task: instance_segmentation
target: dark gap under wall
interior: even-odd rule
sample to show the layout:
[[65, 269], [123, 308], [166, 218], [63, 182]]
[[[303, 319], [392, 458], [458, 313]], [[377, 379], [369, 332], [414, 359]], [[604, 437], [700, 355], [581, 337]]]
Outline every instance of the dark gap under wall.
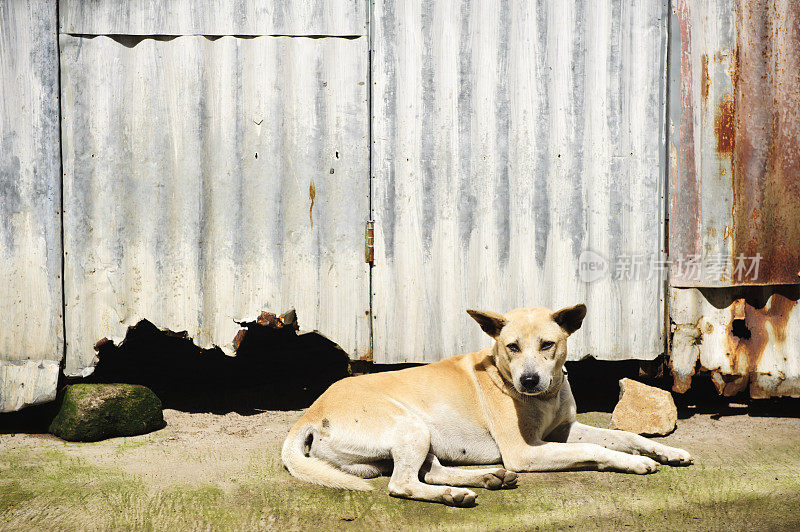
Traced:
[[120, 382], [146, 385], [162, 399], [164, 407], [189, 412], [208, 412], [220, 414], [235, 412], [246, 416], [266, 410], [282, 410], [306, 408], [333, 382], [347, 376], [349, 360], [345, 352], [320, 335], [312, 333], [299, 335], [290, 327], [278, 329], [252, 323], [248, 325], [235, 357], [228, 357], [220, 349], [201, 350], [190, 339], [162, 331], [149, 322], [143, 321], [128, 331], [125, 341], [118, 346], [108, 343], [99, 347], [99, 362], [93, 375], [79, 382]]
[[[55, 416], [57, 412], [56, 404], [53, 402], [31, 406], [29, 406], [18, 411], [7, 413], [0, 413], [0, 434], [15, 434], [19, 433], [34, 434], [38, 434], [47, 433], [49, 425]], [[61, 385], [59, 382], [59, 389]]]
[[[257, 324], [249, 324], [236, 357], [228, 357], [219, 350], [203, 350], [195, 346], [190, 339], [161, 331], [146, 320], [129, 331], [125, 341], [119, 347], [109, 343], [100, 347], [99, 362], [94, 374], [86, 379], [70, 379], [70, 382], [123, 382], [147, 385], [160, 397], [165, 407], [190, 412], [255, 414], [265, 411], [307, 408], [331, 383], [348, 376], [348, 357], [336, 345], [317, 334], [297, 335], [292, 328], [275, 329]], [[579, 412], [612, 412], [619, 398], [619, 379], [626, 377], [668, 390], [672, 387], [672, 378], [660, 360], [648, 364], [650, 376], [642, 373], [640, 361], [600, 361], [588, 359], [565, 363]], [[681, 420], [700, 413], [722, 416], [744, 414], [753, 416], [800, 417], [800, 399], [778, 398], [766, 400], [751, 400], [745, 392], [736, 397], [721, 397], [707, 374], [694, 375], [691, 389], [684, 394], [673, 393]], [[44, 432], [55, 413], [53, 403], [25, 408], [18, 412], [0, 415], [0, 433]], [[352, 366], [356, 373], [390, 371], [416, 365], [384, 365], [353, 362]], [[63, 377], [59, 387], [67, 383]]]
[[[673, 379], [663, 361], [663, 356], [655, 360], [642, 362], [637, 360], [617, 361], [601, 361], [590, 358], [566, 363], [571, 387], [579, 413], [595, 411], [611, 413], [619, 400], [619, 379], [628, 378], [665, 390], [671, 390]], [[749, 403], [749, 397], [729, 398], [719, 396], [710, 379], [697, 374], [690, 390], [684, 394], [672, 393], [680, 418], [689, 417], [695, 412], [698, 404], [703, 407], [703, 413], [707, 410], [715, 412], [732, 402]]]
[[[591, 411], [612, 412], [619, 398], [619, 380], [626, 377], [665, 390], [671, 390], [673, 380], [663, 356], [652, 362], [626, 361], [600, 361], [590, 358], [578, 361], [566, 363], [570, 383], [579, 413]], [[776, 398], [760, 400], [752, 400], [746, 390], [735, 397], [723, 397], [718, 393], [709, 373], [702, 371], [693, 376], [691, 389], [684, 393], [672, 393], [680, 419], [686, 419], [695, 414], [710, 414], [715, 417], [743, 414], [754, 416], [787, 417], [800, 417], [800, 399], [788, 398]], [[647, 367], [652, 371], [644, 372], [640, 371], [640, 367]]]
[[[189, 412], [256, 414], [266, 410], [291, 410], [306, 408], [332, 383], [348, 376], [349, 357], [336, 344], [315, 333], [298, 335], [290, 325], [279, 329], [255, 323], [248, 323], [235, 357], [228, 357], [220, 349], [202, 350], [184, 336], [160, 330], [145, 319], [129, 330], [124, 341], [119, 346], [109, 342], [100, 345], [98, 352], [99, 361], [93, 374], [85, 379], [59, 377], [58, 390], [70, 383], [125, 383], [146, 385], [158, 395], [164, 407]], [[57, 410], [56, 402], [31, 406], [16, 412], [0, 414], [0, 433], [45, 433]]]

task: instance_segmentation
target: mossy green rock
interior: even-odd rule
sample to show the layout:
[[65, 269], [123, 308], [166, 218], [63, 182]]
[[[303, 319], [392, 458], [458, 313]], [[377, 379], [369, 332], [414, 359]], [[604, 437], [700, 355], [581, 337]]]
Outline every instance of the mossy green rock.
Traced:
[[163, 428], [165, 424], [162, 411], [162, 403], [150, 389], [140, 385], [122, 384], [76, 384], [67, 386], [59, 395], [59, 409], [49, 428], [49, 432], [65, 440], [86, 442], [97, 441], [112, 437], [139, 435]]

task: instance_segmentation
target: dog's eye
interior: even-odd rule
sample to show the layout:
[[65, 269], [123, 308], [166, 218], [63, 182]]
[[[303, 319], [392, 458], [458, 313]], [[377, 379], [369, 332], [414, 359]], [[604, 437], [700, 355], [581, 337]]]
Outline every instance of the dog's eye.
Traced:
[[551, 349], [554, 345], [554, 342], [549, 341], [545, 341], [541, 343], [541, 345], [540, 349], [544, 351]]
[[507, 349], [512, 352], [519, 352], [520, 350], [519, 345], [516, 343], [512, 343], [507, 345]]

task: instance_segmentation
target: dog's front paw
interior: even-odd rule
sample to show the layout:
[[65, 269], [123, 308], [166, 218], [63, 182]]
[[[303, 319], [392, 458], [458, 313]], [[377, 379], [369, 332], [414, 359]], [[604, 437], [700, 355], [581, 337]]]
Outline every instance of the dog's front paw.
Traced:
[[469, 507], [474, 505], [477, 497], [476, 493], [468, 489], [455, 487], [446, 488], [442, 497], [442, 501], [445, 505], [460, 507]]
[[658, 469], [658, 462], [650, 458], [644, 456], [630, 455], [621, 468], [625, 472], [637, 474], [647, 474], [656, 472]]
[[661, 446], [656, 449], [655, 455], [656, 454], [655, 458], [662, 463], [675, 466], [687, 466], [693, 464], [694, 460], [690, 453], [683, 449], [666, 446]]
[[483, 476], [484, 487], [488, 489], [498, 489], [515, 487], [517, 483], [518, 477], [517, 473], [501, 468], [496, 470]]

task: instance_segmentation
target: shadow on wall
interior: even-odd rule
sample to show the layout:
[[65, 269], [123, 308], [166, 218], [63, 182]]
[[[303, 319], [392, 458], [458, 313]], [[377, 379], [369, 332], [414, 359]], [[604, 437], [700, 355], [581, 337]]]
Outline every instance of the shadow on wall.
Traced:
[[159, 330], [151, 322], [143, 321], [129, 330], [124, 342], [117, 346], [109, 342], [99, 347], [99, 362], [93, 374], [79, 382], [142, 384], [152, 389], [162, 401], [164, 407], [189, 412], [256, 414], [264, 410], [287, 410], [307, 407], [332, 383], [348, 375], [348, 356], [335, 344], [315, 333], [298, 335], [292, 327], [277, 329], [250, 322], [240, 342], [236, 357], [228, 357], [220, 349], [201, 350], [188, 338]]

